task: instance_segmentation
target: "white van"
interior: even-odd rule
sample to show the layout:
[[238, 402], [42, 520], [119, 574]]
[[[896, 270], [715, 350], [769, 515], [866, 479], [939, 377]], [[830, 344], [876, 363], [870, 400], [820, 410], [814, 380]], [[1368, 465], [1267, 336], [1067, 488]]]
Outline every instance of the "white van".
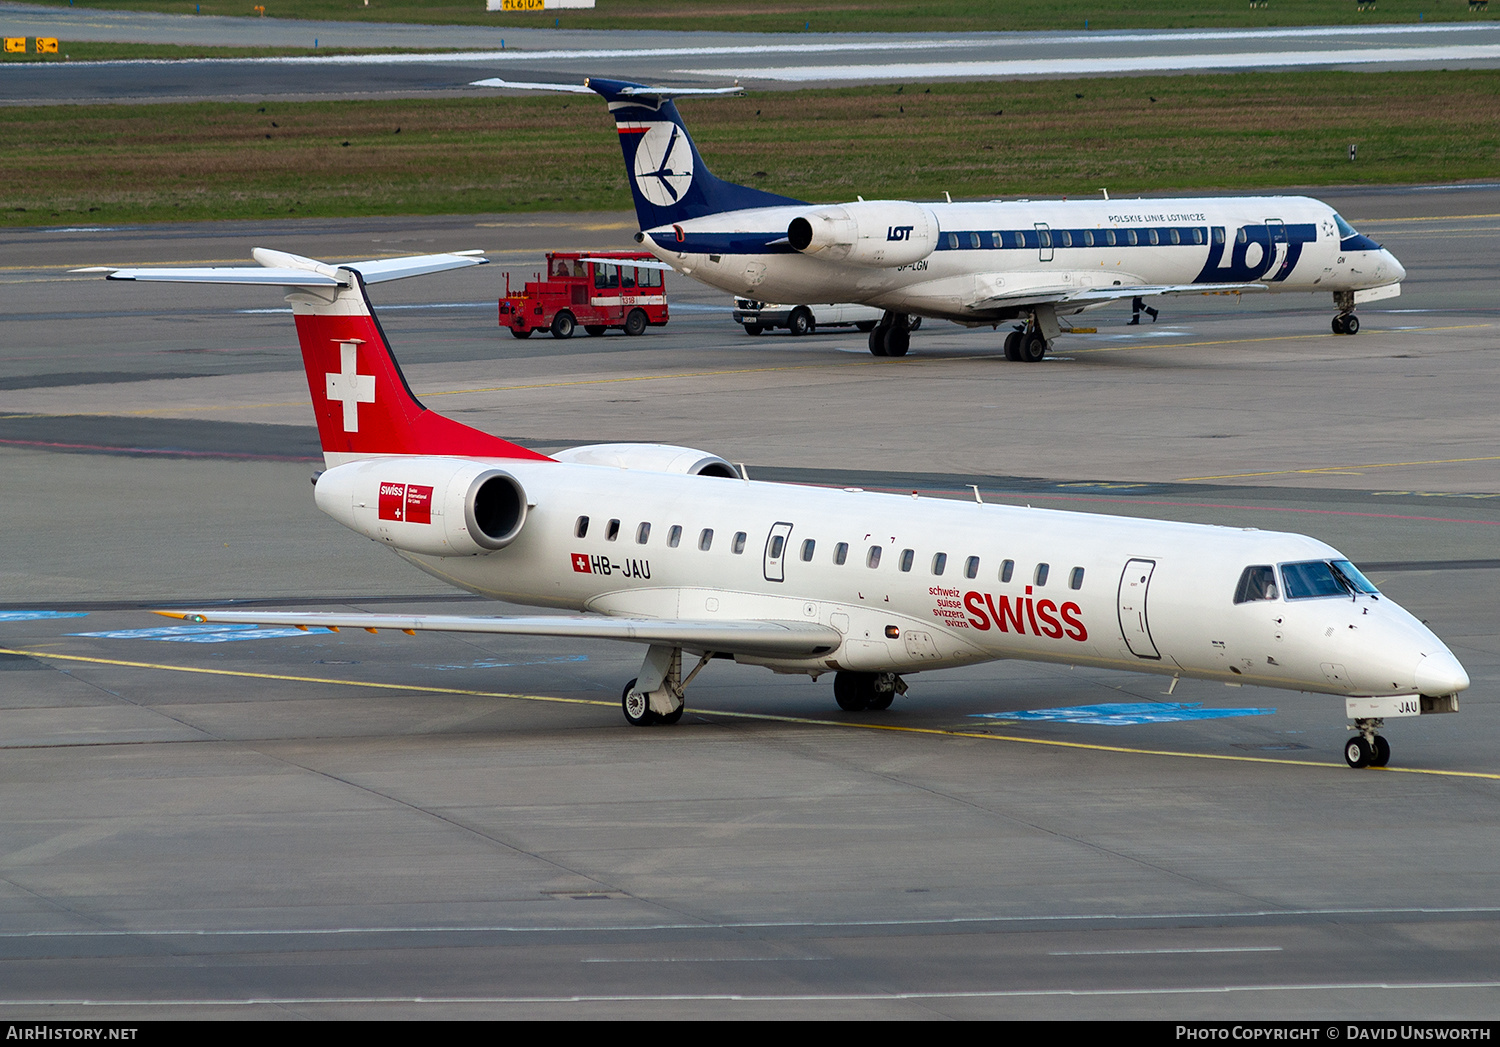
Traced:
[[[864, 333], [872, 330], [884, 314], [881, 309], [849, 303], [815, 304], [769, 304], [736, 297], [733, 319], [744, 326], [745, 333], [755, 336], [770, 328], [786, 328], [791, 334], [799, 336], [811, 333], [818, 327], [853, 326]], [[920, 318], [912, 317], [911, 329], [916, 329]]]

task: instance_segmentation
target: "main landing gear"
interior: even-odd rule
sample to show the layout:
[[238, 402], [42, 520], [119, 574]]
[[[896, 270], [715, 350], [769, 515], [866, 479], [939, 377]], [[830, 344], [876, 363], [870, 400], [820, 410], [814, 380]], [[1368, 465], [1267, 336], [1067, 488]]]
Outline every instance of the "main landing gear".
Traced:
[[1346, 761], [1351, 768], [1384, 767], [1388, 764], [1391, 754], [1391, 749], [1387, 740], [1375, 732], [1384, 726], [1384, 718], [1362, 718], [1356, 720], [1353, 728], [1358, 734], [1349, 740], [1344, 751]]
[[1353, 291], [1334, 292], [1333, 296], [1336, 307], [1339, 311], [1332, 321], [1332, 332], [1336, 335], [1352, 335], [1357, 334], [1360, 328], [1359, 319], [1354, 315], [1355, 305]]
[[1022, 325], [1018, 326], [1007, 335], [1004, 341], [1004, 351], [1007, 361], [1035, 363], [1043, 360], [1051, 345], [1062, 332], [1053, 306], [1045, 304], [1036, 308]]
[[648, 650], [638, 677], [627, 683], [622, 694], [622, 709], [628, 722], [634, 726], [649, 726], [653, 724], [673, 725], [680, 721], [685, 710], [685, 688], [713, 657], [713, 652], [705, 652], [686, 678], [682, 677], [682, 648], [653, 645]]
[[899, 675], [889, 672], [876, 673], [845, 671], [838, 671], [834, 679], [834, 693], [836, 701], [841, 709], [852, 712], [868, 709], [875, 710], [884, 710], [889, 708], [898, 694], [905, 694], [909, 688]]
[[887, 311], [870, 331], [868, 337], [869, 352], [877, 356], [901, 357], [907, 354], [910, 344], [910, 332], [915, 330], [920, 326], [921, 318]]

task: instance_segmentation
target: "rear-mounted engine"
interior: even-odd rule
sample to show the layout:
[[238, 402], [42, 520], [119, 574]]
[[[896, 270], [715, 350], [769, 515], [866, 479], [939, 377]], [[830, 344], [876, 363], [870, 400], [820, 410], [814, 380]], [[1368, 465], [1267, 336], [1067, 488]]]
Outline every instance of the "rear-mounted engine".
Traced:
[[527, 516], [528, 500], [521, 482], [506, 471], [489, 464], [443, 458], [405, 457], [353, 462], [326, 471], [317, 478], [314, 497], [319, 508], [338, 521], [371, 538], [412, 553], [442, 556], [473, 556], [505, 548], [520, 534]]
[[606, 466], [633, 470], [736, 478], [738, 474], [732, 465], [721, 457], [696, 449], [671, 445], [636, 443], [613, 443], [579, 446], [554, 453], [550, 456], [558, 461], [579, 464]]
[[938, 224], [932, 213], [922, 205], [900, 201], [867, 201], [813, 209], [792, 220], [788, 228], [788, 242], [796, 251], [824, 259], [875, 268], [884, 268], [910, 264], [926, 258], [937, 246]]

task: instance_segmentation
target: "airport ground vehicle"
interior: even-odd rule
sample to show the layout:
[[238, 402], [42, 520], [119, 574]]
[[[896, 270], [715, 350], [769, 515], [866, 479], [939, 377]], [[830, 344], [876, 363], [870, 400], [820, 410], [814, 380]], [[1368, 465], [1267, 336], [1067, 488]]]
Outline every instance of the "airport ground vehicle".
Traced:
[[538, 273], [535, 280], [527, 282], [520, 293], [512, 293], [507, 279], [506, 295], [499, 300], [499, 326], [508, 329], [515, 338], [527, 338], [536, 330], [547, 330], [556, 338], [570, 338], [579, 325], [591, 336], [601, 335], [610, 328], [621, 329], [628, 335], [640, 335], [650, 326], [664, 326], [670, 318], [664, 292], [663, 271], [670, 268], [645, 252], [547, 252], [545, 273]]
[[744, 326], [746, 334], [757, 335], [766, 330], [785, 327], [793, 336], [807, 335], [820, 327], [853, 326], [862, 332], [873, 331], [883, 315], [881, 309], [852, 303], [810, 304], [771, 304], [744, 298], [736, 298], [733, 319]]
[[424, 408], [407, 384], [370, 306], [366, 285], [485, 263], [475, 252], [330, 264], [257, 248], [257, 267], [102, 270], [112, 279], [278, 286], [292, 308], [326, 467], [314, 480], [314, 499], [321, 511], [432, 575], [482, 596], [576, 613], [523, 616], [429, 615], [218, 609], [159, 612], [190, 621], [606, 639], [647, 645], [643, 663], [620, 697], [625, 717], [636, 726], [680, 721], [687, 687], [714, 659], [730, 659], [787, 674], [834, 675], [833, 698], [847, 712], [887, 710], [917, 674], [1004, 658], [1097, 667], [1338, 696], [1355, 726], [1344, 753], [1350, 767], [1384, 766], [1392, 753], [1380, 731], [1387, 718], [1456, 712], [1469, 675], [1436, 634], [1377, 589], [1338, 550], [1310, 537], [1273, 531], [1038, 509], [965, 501], [751, 480], [718, 454], [689, 447], [643, 443], [588, 444], [543, 454]]

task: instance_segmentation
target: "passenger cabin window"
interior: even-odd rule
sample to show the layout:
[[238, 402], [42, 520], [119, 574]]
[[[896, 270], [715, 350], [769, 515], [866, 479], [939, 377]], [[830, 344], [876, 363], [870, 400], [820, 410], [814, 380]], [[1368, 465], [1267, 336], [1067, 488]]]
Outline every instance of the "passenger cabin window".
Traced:
[[1204, 244], [1204, 234], [1202, 228], [1194, 228], [1193, 233], [1193, 243], [1196, 245], [1200, 245]]
[[997, 248], [1004, 248], [1003, 238], [1003, 234], [999, 232], [993, 232], [991, 235], [992, 247]]
[[849, 549], [848, 543], [836, 543], [834, 554], [834, 561], [835, 565], [845, 565]]
[[949, 233], [946, 237], [947, 245], [949, 249], [958, 249], [958, 238], [956, 233]]
[[1044, 248], [1053, 247], [1053, 242], [1050, 230], [1042, 229], [1037, 232], [1039, 247]]
[[1117, 245], [1116, 233], [1112, 230], [1106, 230], [1103, 234], [1105, 245], [1113, 247]]
[[585, 515], [578, 517], [575, 528], [575, 536], [580, 539], [586, 537], [589, 524], [589, 517]]
[[1081, 567], [1074, 567], [1070, 573], [1069, 582], [1070, 589], [1075, 590], [1080, 590], [1082, 586], [1084, 577], [1084, 569]]
[[944, 574], [946, 568], [947, 554], [940, 552], [934, 555], [932, 563], [932, 574], [936, 576], [940, 576]]
[[1014, 560], [1004, 560], [1001, 566], [999, 577], [1001, 582], [1010, 582], [1013, 576], [1014, 564]]
[[648, 543], [651, 527], [650, 522], [643, 522], [639, 524], [636, 535], [637, 544], [644, 545]]
[[1045, 586], [1050, 569], [1048, 564], [1044, 563], [1039, 563], [1036, 568], [1034, 574], [1034, 584], [1038, 587]]
[[867, 555], [867, 567], [872, 568], [878, 568], [881, 558], [881, 554], [882, 550], [880, 546], [870, 546]]
[[1127, 229], [1125, 232], [1125, 241], [1128, 246], [1136, 246], [1138, 243], [1137, 232], [1133, 229]]
[[967, 558], [965, 569], [965, 577], [971, 579], [977, 578], [980, 564], [978, 556], [972, 556]]
[[969, 246], [974, 249], [978, 249], [981, 246], [979, 233], [975, 232], [968, 233]]
[[736, 532], [733, 539], [732, 548], [732, 552], [737, 555], [743, 553], [745, 547], [747, 535], [745, 532]]
[[606, 540], [611, 542], [616, 541], [619, 535], [620, 523], [620, 519], [611, 519], [607, 525]]
[[1213, 227], [1212, 232], [1212, 240], [1214, 244], [1221, 245], [1225, 244], [1225, 231], [1224, 227]]
[[1276, 599], [1278, 592], [1273, 568], [1268, 565], [1247, 566], [1242, 573], [1234, 597], [1235, 604]]
[[1236, 237], [1236, 241], [1241, 244], [1244, 244], [1248, 242], [1248, 237], [1246, 228], [1240, 227], [1237, 232]]
[[1061, 240], [1060, 246], [1065, 248], [1073, 246], [1071, 232], [1067, 230], [1063, 230], [1059, 232], [1060, 242]]
[[769, 555], [771, 559], [780, 559], [784, 550], [785, 541], [784, 536], [778, 534], [773, 536], [770, 544]]
[[668, 544], [669, 548], [675, 548], [679, 547], [683, 529], [681, 525], [674, 525], [669, 529]]
[[1170, 242], [1174, 245], [1179, 245], [1181, 242], [1181, 238], [1180, 231], [1174, 228], [1169, 231]]
[[914, 561], [914, 550], [910, 549], [904, 549], [901, 555], [899, 569], [903, 572], [909, 572], [912, 568]]
[[1082, 234], [1084, 246], [1089, 247], [1095, 246], [1095, 241], [1094, 232], [1085, 229]]
[[807, 539], [803, 541], [801, 548], [801, 561], [810, 563], [813, 558], [815, 549], [815, 541], [811, 539]]
[[706, 528], [701, 531], [698, 546], [701, 551], [709, 551], [711, 547], [714, 535], [713, 529]]

